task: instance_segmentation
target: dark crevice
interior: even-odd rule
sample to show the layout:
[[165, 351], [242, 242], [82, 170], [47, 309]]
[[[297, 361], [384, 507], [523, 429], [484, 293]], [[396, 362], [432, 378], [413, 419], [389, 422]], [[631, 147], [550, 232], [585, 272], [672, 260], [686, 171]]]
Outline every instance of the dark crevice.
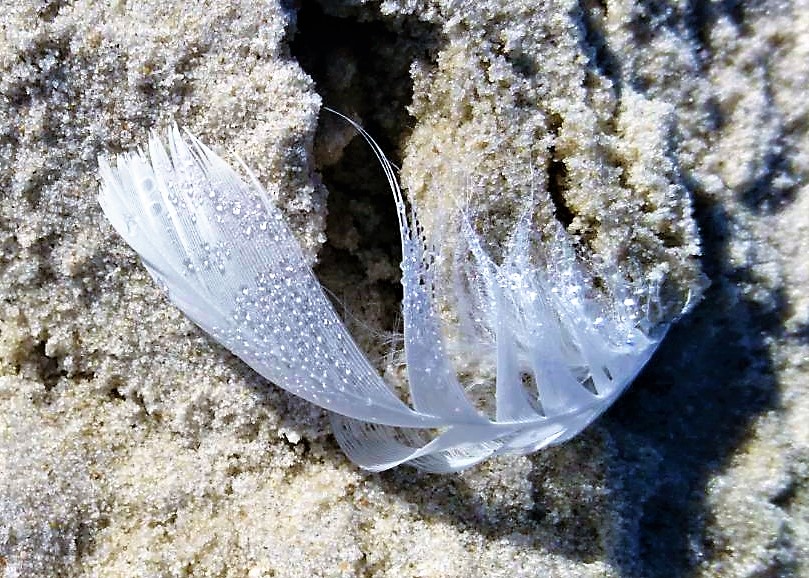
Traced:
[[[575, 215], [567, 203], [566, 196], [569, 186], [567, 167], [563, 159], [556, 155], [555, 147], [552, 145], [549, 151], [549, 160], [547, 168], [547, 186], [549, 195], [553, 204], [555, 218], [566, 228], [572, 223]], [[548, 118], [548, 130], [553, 136], [554, 142], [558, 138], [563, 121], [560, 116], [554, 114]]]
[[38, 380], [42, 382], [47, 390], [53, 390], [63, 376], [63, 372], [60, 371], [59, 360], [46, 354], [46, 345], [44, 341], [39, 341], [33, 348], [31, 355], [35, 367]]
[[434, 63], [438, 51], [440, 34], [437, 29], [414, 18], [385, 18], [369, 9], [346, 7], [340, 15], [331, 14], [319, 3], [313, 0], [304, 0], [300, 6], [290, 47], [292, 54], [314, 81], [324, 104], [359, 121], [385, 149], [386, 154], [395, 162], [398, 157], [398, 148], [407, 137], [413, 122], [406, 108], [412, 101], [413, 92], [410, 68], [413, 62]]
[[622, 67], [620, 61], [608, 44], [603, 26], [603, 21], [607, 8], [604, 2], [597, 0], [584, 0], [580, 3], [579, 16], [580, 14], [579, 24], [582, 30], [583, 46], [584, 51], [590, 60], [590, 67], [603, 76], [611, 80], [616, 96], [620, 98], [622, 86]]
[[793, 472], [792, 475], [792, 479], [770, 500], [772, 504], [784, 510], [788, 510], [793, 505], [794, 501], [798, 496], [800, 488], [806, 480], [800, 480], [798, 476]]
[[705, 0], [694, 0], [685, 4], [685, 24], [691, 32], [691, 36], [696, 48], [695, 53], [699, 58], [700, 62], [705, 63], [707, 57], [711, 52], [711, 33], [714, 28], [717, 17], [716, 9], [713, 2], [709, 2]]
[[752, 2], [741, 0], [723, 0], [718, 4], [722, 7], [722, 11], [727, 15], [729, 19], [742, 33], [747, 26], [745, 10], [758, 6], [763, 3], [759, 1]]
[[567, 169], [564, 161], [553, 156], [554, 152], [552, 148], [551, 153], [551, 159], [548, 166], [548, 192], [553, 203], [555, 218], [567, 228], [573, 221], [575, 215], [568, 205], [565, 198], [565, 194], [568, 188], [568, 178]]
[[740, 199], [747, 207], [761, 214], [774, 214], [785, 208], [794, 201], [801, 186], [800, 180], [792, 176], [791, 163], [793, 156], [785, 145], [774, 144], [764, 160], [764, 169], [759, 177], [740, 193]]
[[[333, 293], [350, 329], [366, 351], [381, 341], [379, 333], [395, 332], [401, 300], [399, 273], [401, 251], [397, 216], [390, 189], [382, 169], [369, 147], [343, 119], [323, 110], [315, 145], [315, 161], [323, 182], [329, 192], [326, 242], [320, 253], [316, 272], [326, 289], [352, 287], [351, 293], [337, 292]], [[400, 164], [402, 148], [415, 120], [406, 112], [413, 95], [410, 67], [414, 61], [433, 63], [437, 49], [438, 31], [414, 18], [386, 18], [367, 8], [343, 7], [339, 15], [331, 13], [318, 2], [308, 0], [301, 3], [290, 47], [292, 54], [313, 79], [325, 105], [351, 117], [370, 133], [394, 164]], [[369, 351], [373, 355], [385, 353]]]
[[37, 10], [38, 15], [40, 19], [46, 22], [51, 22], [57, 17], [62, 7], [68, 4], [65, 0], [51, 0], [43, 3]]

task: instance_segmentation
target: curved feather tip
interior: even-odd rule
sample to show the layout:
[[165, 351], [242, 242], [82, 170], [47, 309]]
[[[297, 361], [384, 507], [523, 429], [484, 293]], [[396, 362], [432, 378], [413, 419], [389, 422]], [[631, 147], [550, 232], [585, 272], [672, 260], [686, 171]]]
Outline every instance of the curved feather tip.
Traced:
[[[520, 219], [500, 265], [489, 257], [468, 221], [461, 221], [462, 258], [451, 289], [439, 286], [431, 266], [435, 254], [422, 240], [414, 211], [407, 209], [392, 166], [374, 140], [352, 120], [345, 117], [367, 140], [386, 174], [398, 213], [403, 254], [402, 269], [405, 356], [411, 405], [401, 400], [372, 367], [345, 328], [305, 260], [283, 217], [254, 178], [249, 183], [199, 140], [174, 126], [165, 137], [152, 133], [147, 149], [99, 160], [101, 184], [99, 201], [110, 223], [142, 259], [148, 271], [185, 314], [269, 381], [332, 412], [335, 437], [348, 456], [361, 467], [379, 471], [405, 463], [433, 472], [458, 471], [497, 454], [528, 453], [573, 437], [605, 410], [629, 384], [654, 351], [660, 339], [646, 333], [634, 297], [621, 294], [619, 282], [612, 290], [616, 303], [608, 307], [593, 296], [592, 281], [578, 264], [564, 230], [560, 226], [551, 257], [542, 267], [530, 262], [531, 218]], [[458, 378], [443, 345], [435, 300], [436, 292], [452, 290], [465, 318], [494, 353], [497, 365], [492, 416], [474, 406]]]

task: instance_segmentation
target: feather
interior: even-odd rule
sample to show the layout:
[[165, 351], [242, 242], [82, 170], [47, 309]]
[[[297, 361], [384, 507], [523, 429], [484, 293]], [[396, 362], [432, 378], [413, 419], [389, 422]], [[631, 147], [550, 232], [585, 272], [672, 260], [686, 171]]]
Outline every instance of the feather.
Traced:
[[[446, 288], [438, 286], [433, 268], [435, 252], [425, 241], [414, 209], [407, 207], [393, 167], [374, 140], [354, 121], [343, 116], [367, 140], [385, 172], [397, 210], [401, 235], [405, 359], [411, 405], [406, 404], [382, 379], [348, 333], [314, 275], [283, 217], [254, 177], [246, 180], [191, 134], [171, 127], [165, 140], [153, 132], [147, 149], [99, 160], [101, 185], [99, 201], [111, 225], [140, 256], [146, 268], [177, 308], [269, 381], [331, 412], [334, 434], [347, 455], [362, 468], [379, 471], [406, 463], [432, 472], [458, 471], [496, 454], [531, 452], [573, 437], [606, 409], [629, 384], [660, 342], [646, 333], [618, 289], [619, 305], [606, 306], [592, 295], [593, 281], [575, 259], [570, 241], [560, 226], [545, 266], [529, 262], [531, 227], [529, 211], [519, 220], [502, 264], [493, 263], [467, 219], [461, 222], [462, 253], [452, 289], [467, 327], [496, 352], [495, 413], [489, 417], [475, 406], [458, 379], [443, 342], [435, 295]], [[530, 390], [524, 382], [526, 374], [534, 382]]]

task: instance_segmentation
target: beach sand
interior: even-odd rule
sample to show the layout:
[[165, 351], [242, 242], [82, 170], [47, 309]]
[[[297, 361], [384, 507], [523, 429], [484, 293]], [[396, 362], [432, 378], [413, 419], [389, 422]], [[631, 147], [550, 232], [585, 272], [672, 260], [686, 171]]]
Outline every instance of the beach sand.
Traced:
[[[809, 101], [809, 4], [798, 0], [774, 3], [677, 3], [394, 0], [384, 2], [94, 1], [4, 2], [0, 4], [0, 575], [7, 577], [71, 576], [428, 577], [785, 577], [809, 575]], [[389, 350], [399, 328], [398, 241], [393, 203], [373, 157], [349, 127], [319, 110], [324, 104], [357, 118], [401, 167], [401, 177], [433, 238], [465, 202], [493, 252], [506, 238], [521, 200], [534, 193], [538, 226], [559, 219], [593, 262], [619, 265], [635, 283], [664, 279], [662, 320], [671, 320], [691, 298], [694, 306], [673, 327], [646, 369], [613, 408], [572, 442], [528, 456], [496, 458], [457, 475], [427, 475], [405, 467], [375, 475], [356, 469], [338, 449], [324, 412], [268, 383], [191, 323], [165, 299], [134, 253], [108, 225], [98, 205], [97, 157], [144, 146], [150, 132], [179, 122], [231, 161], [240, 156], [275, 200], [369, 358], [392, 376], [398, 367]]]

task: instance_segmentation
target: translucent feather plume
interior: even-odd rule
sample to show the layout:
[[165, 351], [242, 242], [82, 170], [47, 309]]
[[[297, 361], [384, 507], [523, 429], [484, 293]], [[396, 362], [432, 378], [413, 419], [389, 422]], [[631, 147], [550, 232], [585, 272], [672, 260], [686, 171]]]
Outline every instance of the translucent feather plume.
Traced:
[[[421, 237], [415, 213], [407, 208], [392, 166], [379, 147], [359, 126], [347, 119], [364, 136], [384, 168], [398, 213], [402, 247], [404, 343], [409, 396], [407, 404], [378, 374], [355, 343], [323, 291], [281, 215], [256, 179], [244, 180], [228, 164], [189, 133], [172, 127], [165, 140], [153, 132], [146, 151], [123, 154], [110, 161], [100, 158], [100, 204], [113, 227], [141, 257], [147, 269], [175, 305], [213, 337], [271, 382], [331, 412], [335, 436], [347, 455], [364, 469], [382, 470], [406, 463], [436, 473], [461, 470], [496, 454], [532, 452], [573, 437], [597, 417], [621, 394], [652, 354], [665, 328], [650, 337], [634, 296], [622, 294], [619, 281], [609, 291], [615, 302], [607, 305], [594, 296], [593, 280], [579, 264], [561, 226], [544, 266], [531, 262], [531, 221], [527, 213], [518, 222], [502, 263], [494, 263], [468, 221], [460, 226], [463, 258], [458, 258], [453, 287], [437, 286], [432, 264], [435, 256]], [[444, 347], [435, 296], [441, 291], [452, 291], [471, 334], [496, 355], [493, 416], [476, 407], [460, 381]]]

